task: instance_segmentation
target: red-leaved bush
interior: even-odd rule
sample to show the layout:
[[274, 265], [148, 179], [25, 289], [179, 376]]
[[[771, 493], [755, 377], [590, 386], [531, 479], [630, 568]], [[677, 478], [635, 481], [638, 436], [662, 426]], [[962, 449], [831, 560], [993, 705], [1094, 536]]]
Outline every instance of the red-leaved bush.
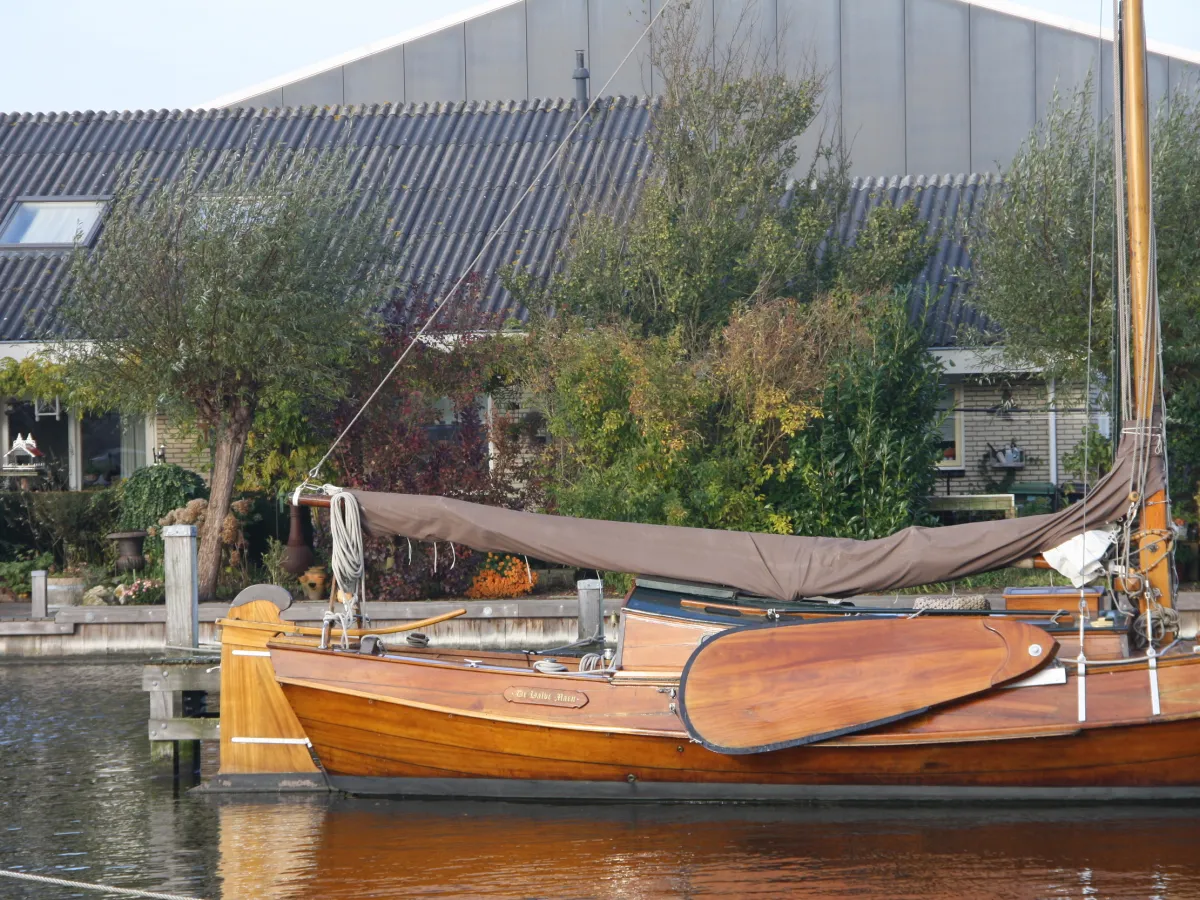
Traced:
[[[514, 509], [540, 508], [543, 500], [538, 472], [541, 453], [532, 432], [537, 423], [524, 421], [494, 398], [514, 395], [515, 389], [506, 385], [506, 360], [520, 338], [468, 332], [454, 323], [440, 323], [417, 342], [337, 450], [336, 461], [344, 486], [364, 490], [444, 496]], [[366, 547], [369, 595], [375, 599], [398, 600], [465, 594], [485, 556], [462, 545], [370, 538]], [[336, 412], [334, 426], [339, 433], [411, 341], [417, 329], [395, 314], [368, 363], [357, 370], [349, 399]]]

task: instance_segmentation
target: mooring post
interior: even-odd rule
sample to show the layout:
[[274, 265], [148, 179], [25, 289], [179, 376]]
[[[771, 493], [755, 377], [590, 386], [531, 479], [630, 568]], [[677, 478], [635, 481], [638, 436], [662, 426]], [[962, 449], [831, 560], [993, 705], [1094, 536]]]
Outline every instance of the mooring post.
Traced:
[[44, 619], [48, 617], [47, 570], [36, 570], [31, 573], [31, 619]]
[[163, 527], [166, 612], [166, 645], [178, 647], [198, 647], [199, 624], [198, 619], [198, 573], [197, 528], [192, 525], [171, 525]]

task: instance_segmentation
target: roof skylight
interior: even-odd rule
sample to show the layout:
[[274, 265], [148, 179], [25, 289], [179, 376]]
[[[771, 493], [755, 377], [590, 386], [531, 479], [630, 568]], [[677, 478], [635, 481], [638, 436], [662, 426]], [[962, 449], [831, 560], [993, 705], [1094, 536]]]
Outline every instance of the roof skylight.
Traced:
[[0, 230], [0, 246], [43, 247], [69, 247], [78, 242], [87, 244], [94, 234], [103, 210], [104, 202], [99, 200], [47, 200], [19, 200]]

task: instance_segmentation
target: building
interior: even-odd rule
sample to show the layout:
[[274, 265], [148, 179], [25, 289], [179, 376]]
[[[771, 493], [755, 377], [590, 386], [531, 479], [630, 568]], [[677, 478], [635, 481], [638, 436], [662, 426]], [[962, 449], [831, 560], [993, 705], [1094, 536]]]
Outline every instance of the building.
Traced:
[[[469, 267], [480, 275], [468, 297], [476, 321], [493, 324], [524, 315], [500, 282], [500, 272], [515, 262], [535, 275], [547, 275], [561, 257], [573, 218], [601, 197], [631, 195], [641, 185], [648, 153], [645, 137], [653, 104], [646, 100], [608, 99], [542, 177], [536, 197], [524, 204], [474, 266], [489, 234], [551, 158], [579, 115], [572, 101], [440, 104], [346, 110], [301, 109], [110, 113], [15, 114], [0, 117], [0, 372], [42, 351], [55, 336], [55, 314], [61, 299], [68, 259], [77, 233], [88, 244], [101, 232], [104, 203], [121, 175], [138, 158], [155, 179], [174, 179], [193, 152], [220, 153], [273, 145], [333, 147], [349, 139], [365, 148], [366, 177], [393, 198], [396, 229], [404, 234], [407, 267], [405, 277], [415, 294], [438, 295]], [[152, 461], [155, 451], [170, 462], [193, 462], [191, 439], [171, 429], [163, 417], [136, 418], [69, 409], [53, 398], [0, 397], [0, 444], [6, 451], [18, 435], [33, 435], [47, 459], [55, 485], [76, 488], [109, 483]]]
[[[6, 116], [0, 124], [0, 368], [45, 349], [61, 294], [66, 261], [76, 232], [92, 242], [102, 227], [103, 203], [122, 171], [138, 156], [161, 178], [172, 178], [192, 151], [219, 152], [272, 144], [331, 146], [350, 136], [373, 149], [367, 177], [394, 197], [396, 223], [406, 237], [407, 279], [425, 295], [437, 295], [468, 269], [478, 276], [469, 314], [479, 324], [523, 319], [527, 314], [506, 290], [499, 274], [514, 263], [542, 278], [560, 266], [573, 218], [601, 199], [632, 199], [649, 171], [647, 132], [654, 104], [646, 100], [604, 99], [597, 118], [574, 136], [564, 157], [549, 168], [534, 201], [525, 204], [478, 263], [472, 266], [488, 235], [550, 157], [580, 111], [573, 101], [444, 104], [346, 109], [222, 109], [193, 112], [97, 113]], [[942, 493], [980, 492], [994, 482], [1055, 483], [1066, 479], [1060, 458], [1079, 442], [1086, 416], [1050, 401], [1051, 387], [1030, 373], [999, 372], [994, 351], [962, 348], [958, 338], [963, 329], [989, 327], [970, 306], [963, 274], [970, 264], [961, 236], [996, 182], [992, 175], [855, 179], [838, 238], [848, 242], [877, 205], [913, 203], [939, 243], [913, 289], [913, 320], [922, 315], [930, 343], [948, 373]], [[170, 462], [191, 462], [191, 441], [172, 430], [161, 416], [137, 420], [64, 408], [55, 398], [1, 397], [0, 446], [7, 448], [17, 435], [32, 435], [59, 473], [59, 483], [73, 488], [108, 483], [151, 461], [156, 450]], [[1020, 470], [997, 459], [988, 447], [1024, 450]]]
[[[1095, 28], [1025, 8], [1007, 0], [692, 0], [704, 35], [718, 54], [738, 39], [769, 49], [789, 71], [801, 72], [810, 64], [827, 76], [824, 128], [837, 128], [851, 150], [854, 175], [995, 173], [1003, 169], [1039, 119], [1056, 92], [1071, 94], [1092, 76], [1098, 110], [1108, 113], [1112, 100], [1112, 49], [1109, 40], [1098, 45]], [[491, 0], [466, 12], [206, 102], [204, 106], [282, 107], [527, 99], [575, 94], [571, 78], [577, 50], [584, 50], [593, 94], [653, 96], [662, 92], [662, 75], [650, 64], [654, 33], [641, 37], [663, 0]], [[1200, 53], [1150, 43], [1149, 80], [1153, 100], [1164, 104], [1179, 90], [1191, 90], [1200, 78]], [[617, 67], [631, 47], [635, 51], [625, 67]]]

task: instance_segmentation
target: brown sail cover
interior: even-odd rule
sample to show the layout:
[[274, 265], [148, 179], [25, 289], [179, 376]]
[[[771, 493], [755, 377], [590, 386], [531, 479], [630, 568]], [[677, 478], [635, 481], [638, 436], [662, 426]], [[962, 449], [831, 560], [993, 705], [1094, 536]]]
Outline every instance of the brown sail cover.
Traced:
[[[1085, 531], [1084, 502], [1054, 514], [933, 528], [911, 527], [883, 539], [868, 540], [764, 534], [594, 520], [520, 512], [439, 497], [354, 491], [370, 534], [462, 543], [478, 550], [522, 555], [578, 567], [728, 586], [750, 594], [783, 600], [817, 596], [833, 597], [889, 590], [951, 580], [1007, 566], [1056, 546]], [[1123, 438], [1114, 470], [1096, 484], [1086, 501], [1086, 528], [1096, 528], [1122, 518], [1130, 506], [1133, 441]], [[1143, 497], [1164, 485], [1161, 456], [1152, 456]]]

